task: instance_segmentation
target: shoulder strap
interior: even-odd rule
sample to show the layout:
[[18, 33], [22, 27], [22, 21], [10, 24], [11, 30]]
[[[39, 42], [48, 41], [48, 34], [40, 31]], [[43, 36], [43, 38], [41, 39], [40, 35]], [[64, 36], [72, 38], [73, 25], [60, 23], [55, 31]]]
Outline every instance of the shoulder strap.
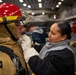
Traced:
[[14, 54], [13, 50], [12, 50], [9, 48], [4, 46], [0, 46], [0, 51], [4, 52], [9, 55], [9, 56], [13, 62], [15, 66], [17, 71], [17, 75], [26, 75], [26, 70], [23, 68], [19, 58], [16, 54]]
[[7, 53], [12, 60], [13, 57], [12, 53], [13, 55], [13, 50], [12, 50], [9, 48], [4, 46], [0, 46], [0, 51]]

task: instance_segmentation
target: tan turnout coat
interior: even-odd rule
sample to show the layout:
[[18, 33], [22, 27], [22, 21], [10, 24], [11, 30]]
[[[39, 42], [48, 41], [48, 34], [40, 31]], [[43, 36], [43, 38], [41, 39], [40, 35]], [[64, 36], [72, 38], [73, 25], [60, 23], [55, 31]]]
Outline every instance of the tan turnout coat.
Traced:
[[[9, 34], [5, 28], [4, 25], [0, 24], [0, 46], [5, 46], [13, 50], [15, 54], [19, 57], [23, 67], [26, 68], [26, 65], [22, 51], [20, 46], [17, 42], [12, 40]], [[0, 51], [0, 75], [16, 75], [16, 66], [15, 68], [14, 64], [10, 58], [6, 53]], [[7, 25], [11, 28], [9, 29], [13, 31], [12, 32], [16, 37], [16, 33], [14, 32], [16, 32], [15, 28], [15, 24], [14, 23], [11, 23]]]

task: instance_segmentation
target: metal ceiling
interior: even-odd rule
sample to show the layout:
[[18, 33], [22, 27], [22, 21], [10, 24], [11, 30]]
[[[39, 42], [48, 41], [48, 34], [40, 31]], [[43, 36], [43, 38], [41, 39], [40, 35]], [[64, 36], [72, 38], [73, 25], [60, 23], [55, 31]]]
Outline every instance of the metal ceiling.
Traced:
[[[61, 14], [59, 13], [60, 10], [64, 10], [64, 8], [67, 8], [67, 7], [72, 7], [74, 3], [76, 3], [76, 0], [65, 0], [62, 3], [59, 8], [56, 8], [56, 6], [58, 4], [59, 1], [61, 1], [61, 0], [42, 0], [42, 8], [39, 8], [38, 4], [39, 3], [38, 0], [23, 0], [22, 4], [21, 2], [19, 2], [19, 0], [2, 0], [3, 1], [2, 3], [12, 3], [18, 6], [22, 9], [26, 11], [28, 11], [28, 10], [34, 10], [35, 12], [39, 12], [40, 10], [46, 10], [46, 11], [50, 11], [51, 14], [57, 13], [57, 16], [58, 16], [58, 14]], [[35, 21], [36, 19], [39, 19], [36, 22], [42, 22], [40, 24], [43, 23], [45, 21], [46, 22], [44, 19], [47, 19], [48, 20], [47, 18], [45, 18], [43, 19], [43, 18], [41, 19], [37, 17], [37, 18], [35, 18], [35, 16], [34, 16], [34, 19], [32, 21]], [[23, 6], [23, 3], [26, 3], [27, 5], [31, 5], [31, 8], [28, 8], [27, 6], [26, 7]], [[53, 20], [51, 19], [51, 22], [53, 22], [53, 21], [58, 21], [53, 19]], [[66, 19], [64, 20], [68, 19], [66, 14]], [[67, 14], [69, 15], [70, 13], [68, 12]], [[49, 14], [49, 13], [46, 13], [46, 14]], [[39, 24], [39, 23], [36, 23], [36, 24]], [[31, 14], [31, 12], [29, 14]], [[41, 20], [44, 20], [44, 21]], [[50, 24], [47, 24], [50, 25]], [[68, 13], [69, 13], [69, 14]], [[72, 14], [72, 13], [71, 13]]]
[[[75, 2], [75, 0], [65, 0], [63, 1], [61, 6], [58, 8], [56, 8], [57, 3], [61, 0], [42, 0], [42, 8], [39, 8], [38, 5], [38, 0], [23, 0], [23, 2], [21, 3], [20, 4], [19, 0], [3, 0], [1, 1], [8, 3], [6, 2], [16, 4], [18, 6], [23, 9], [29, 9], [29, 10], [32, 9], [34, 10], [45, 9], [52, 11], [56, 11], [64, 6], [72, 6], [73, 2]], [[31, 5], [31, 8], [29, 8], [31, 9], [27, 8], [27, 6], [25, 7], [21, 4], [25, 3], [28, 5]]]
[[[67, 6], [72, 7], [74, 3], [76, 3], [76, 0], [65, 0], [62, 3], [59, 8], [56, 8], [56, 6], [58, 4], [59, 1], [61, 1], [61, 0], [42, 0], [41, 4], [42, 3], [42, 8], [39, 8], [38, 4], [39, 3], [38, 0], [23, 0], [22, 4], [19, 0], [2, 0], [3, 2], [2, 3], [12, 3], [20, 7], [22, 9], [27, 11], [27, 10], [34, 10], [35, 12], [38, 12], [38, 10], [46, 10], [47, 11], [49, 10], [51, 14], [57, 13], [57, 16], [58, 16], [58, 14], [61, 14], [59, 13], [59, 10], [61, 10], [67, 7]], [[27, 6], [26, 7], [23, 6], [23, 3], [26, 3], [27, 5], [31, 5], [31, 8], [28, 8]], [[29, 13], [30, 14], [31, 12]], [[36, 11], [35, 10], [36, 10]], [[47, 14], [47, 13], [46, 13]]]

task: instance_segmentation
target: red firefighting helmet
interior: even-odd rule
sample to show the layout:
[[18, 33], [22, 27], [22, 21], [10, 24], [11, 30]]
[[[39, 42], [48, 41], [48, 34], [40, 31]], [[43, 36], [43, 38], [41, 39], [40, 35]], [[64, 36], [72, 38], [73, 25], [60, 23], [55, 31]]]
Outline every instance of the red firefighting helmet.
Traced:
[[19, 20], [22, 15], [20, 10], [19, 7], [13, 4], [7, 3], [4, 3], [0, 4], [0, 22], [2, 22], [4, 17], [8, 20], [7, 21], [15, 20]]

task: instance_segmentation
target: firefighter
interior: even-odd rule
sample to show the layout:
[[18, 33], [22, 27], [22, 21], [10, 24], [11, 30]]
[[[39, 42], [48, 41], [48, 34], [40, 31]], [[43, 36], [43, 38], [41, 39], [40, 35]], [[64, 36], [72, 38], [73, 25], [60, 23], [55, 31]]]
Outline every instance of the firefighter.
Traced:
[[[23, 28], [20, 23], [20, 18], [22, 15], [20, 11], [19, 7], [13, 4], [7, 3], [2, 3], [4, 4], [0, 4], [0, 47], [2, 47], [3, 50], [5, 47], [6, 51], [8, 47], [11, 51], [12, 51], [14, 55], [12, 56], [14, 56], [11, 60], [11, 58], [7, 53], [7, 51], [4, 52], [0, 49], [0, 75], [28, 75], [28, 73], [26, 63], [23, 56], [23, 51], [22, 53], [21, 47], [17, 42], [17, 41], [20, 37], [22, 34], [22, 28]], [[13, 62], [12, 60], [13, 58]]]

